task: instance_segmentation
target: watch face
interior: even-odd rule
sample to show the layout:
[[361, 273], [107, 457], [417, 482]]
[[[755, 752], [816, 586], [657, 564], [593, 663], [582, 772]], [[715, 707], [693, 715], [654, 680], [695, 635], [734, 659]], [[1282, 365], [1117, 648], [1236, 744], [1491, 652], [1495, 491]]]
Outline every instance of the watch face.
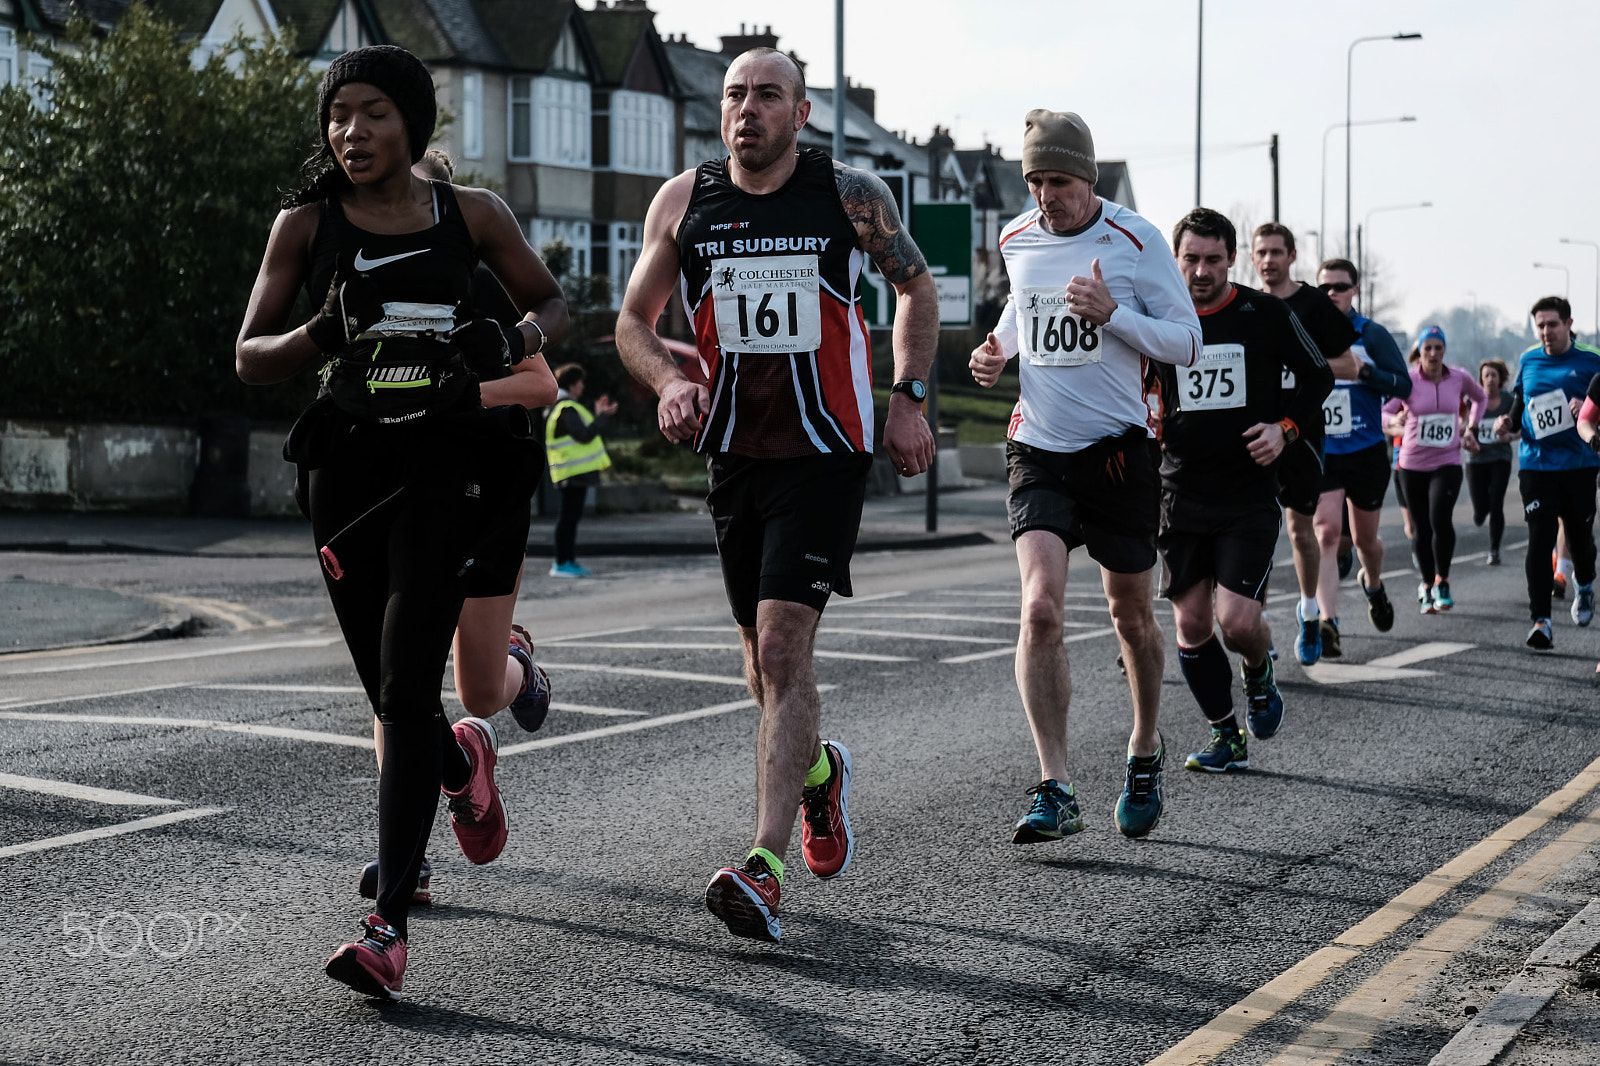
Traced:
[[926, 396], [926, 385], [920, 380], [912, 380], [909, 384], [909, 393], [915, 401], [920, 402], [924, 400]]

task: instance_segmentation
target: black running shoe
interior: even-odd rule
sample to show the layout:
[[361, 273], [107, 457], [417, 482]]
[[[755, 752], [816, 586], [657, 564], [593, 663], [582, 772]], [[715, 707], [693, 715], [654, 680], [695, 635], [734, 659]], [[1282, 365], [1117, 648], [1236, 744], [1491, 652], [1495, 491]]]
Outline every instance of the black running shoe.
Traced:
[[1322, 647], [1322, 657], [1326, 659], [1336, 659], [1342, 656], [1342, 651], [1338, 620], [1323, 618], [1320, 624]]
[[1370, 589], [1365, 582], [1365, 572], [1364, 567], [1358, 574], [1359, 584], [1367, 599], [1369, 618], [1375, 628], [1380, 632], [1391, 631], [1395, 618], [1394, 608], [1387, 595], [1386, 587], [1381, 585], [1375, 590]]

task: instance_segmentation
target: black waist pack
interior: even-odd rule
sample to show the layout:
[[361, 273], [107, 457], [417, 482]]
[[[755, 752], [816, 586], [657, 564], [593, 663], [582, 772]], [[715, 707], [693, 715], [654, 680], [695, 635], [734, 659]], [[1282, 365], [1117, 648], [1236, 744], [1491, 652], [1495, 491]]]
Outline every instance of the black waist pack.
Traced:
[[329, 361], [323, 372], [323, 391], [340, 410], [361, 421], [382, 425], [404, 425], [428, 420], [444, 413], [479, 407], [478, 379], [463, 366], [459, 353], [447, 344], [432, 338], [393, 336], [357, 342]]

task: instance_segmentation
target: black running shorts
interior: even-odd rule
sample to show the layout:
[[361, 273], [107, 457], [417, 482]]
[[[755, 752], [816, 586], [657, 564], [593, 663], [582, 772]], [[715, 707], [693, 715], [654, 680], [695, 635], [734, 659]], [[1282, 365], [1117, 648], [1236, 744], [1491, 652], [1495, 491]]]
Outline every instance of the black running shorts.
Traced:
[[1160, 485], [1157, 461], [1146, 431], [1140, 426], [1117, 438], [1106, 438], [1076, 453], [1056, 453], [1010, 440], [1006, 448], [1010, 491], [1007, 506], [1013, 540], [1031, 530], [1046, 530], [1059, 536], [1070, 550], [1085, 544], [1091, 557], [1105, 569], [1118, 573], [1143, 573], [1155, 564]]
[[1324, 473], [1319, 441], [1313, 442], [1302, 438], [1287, 446], [1278, 461], [1277, 473], [1280, 486], [1277, 500], [1285, 507], [1307, 516], [1314, 515], [1321, 492]]
[[1173, 599], [1203, 581], [1214, 580], [1217, 586], [1253, 600], [1261, 597], [1271, 572], [1282, 519], [1278, 509], [1270, 500], [1255, 504], [1219, 504], [1206, 502], [1170, 491], [1162, 491], [1159, 545], [1164, 567], [1163, 597]]
[[852, 595], [849, 564], [856, 543], [872, 456], [858, 454], [820, 455], [786, 459], [757, 459], [731, 454], [716, 454], [708, 462], [710, 488], [707, 501], [712, 515], [727, 596], [737, 625], [748, 628], [756, 625], [758, 602], [771, 599], [802, 604], [822, 612], [831, 594]]
[[1388, 446], [1381, 442], [1361, 450], [1343, 455], [1329, 454], [1325, 456], [1322, 492], [1343, 491], [1350, 502], [1358, 509], [1371, 512], [1381, 510], [1391, 476]]

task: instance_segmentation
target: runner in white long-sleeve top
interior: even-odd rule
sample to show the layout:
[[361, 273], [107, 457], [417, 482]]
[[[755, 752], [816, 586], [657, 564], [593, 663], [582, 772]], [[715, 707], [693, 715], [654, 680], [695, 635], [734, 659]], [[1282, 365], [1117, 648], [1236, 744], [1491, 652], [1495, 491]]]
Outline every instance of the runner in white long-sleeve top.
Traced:
[[1160, 411], [1149, 360], [1189, 366], [1202, 350], [1201, 328], [1177, 265], [1161, 233], [1144, 218], [1093, 193], [1097, 176], [1091, 132], [1077, 114], [1035, 110], [1028, 114], [1021, 165], [1036, 206], [1007, 226], [999, 244], [1013, 288], [999, 324], [971, 357], [972, 377], [985, 388], [996, 384], [1008, 359], [1020, 354], [1021, 395], [1008, 430], [1009, 516], [1022, 576], [1023, 598], [1016, 678], [1035, 741], [1043, 780], [1031, 790], [1034, 805], [1013, 827], [1013, 843], [1058, 839], [1085, 827], [1067, 769], [1066, 726], [1071, 687], [1068, 660], [1062, 641], [1068, 554], [1082, 544], [1099, 565], [1130, 683], [1134, 713], [1125, 787], [1116, 806], [1117, 827], [1127, 836], [1143, 836], [1155, 828], [1161, 812], [1160, 774], [1165, 754], [1157, 728], [1165, 643], [1151, 606], [1160, 495], [1155, 443]]

